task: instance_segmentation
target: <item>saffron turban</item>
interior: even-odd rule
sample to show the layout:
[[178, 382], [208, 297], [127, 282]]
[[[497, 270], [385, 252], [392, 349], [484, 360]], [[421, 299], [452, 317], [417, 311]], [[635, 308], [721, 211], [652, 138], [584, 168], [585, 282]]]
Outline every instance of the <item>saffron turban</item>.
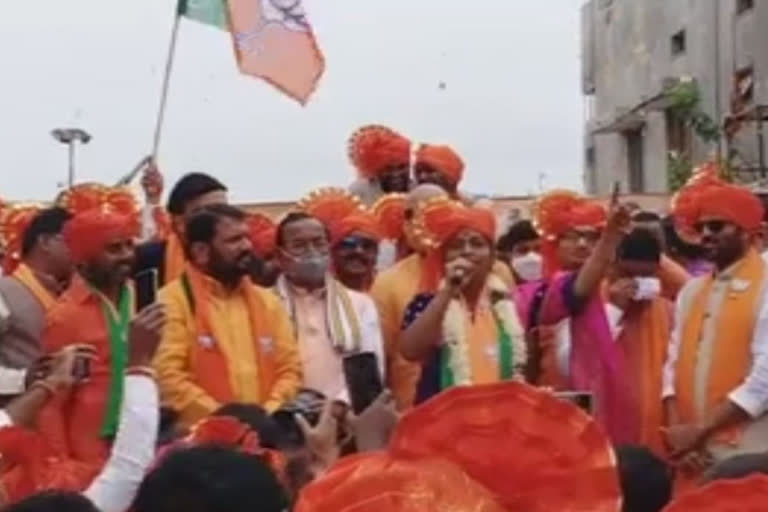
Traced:
[[330, 229], [332, 237], [332, 245], [335, 245], [352, 233], [360, 233], [365, 235], [376, 241], [381, 239], [380, 229], [375, 217], [367, 212], [358, 212], [347, 216], [331, 224]]
[[350, 138], [348, 142], [348, 152], [351, 162], [362, 176], [369, 179], [374, 178], [388, 168], [408, 165], [410, 161], [410, 148], [411, 144], [408, 139], [389, 128], [379, 125], [368, 125], [357, 130]]
[[447, 146], [438, 145], [422, 144], [418, 149], [416, 153], [416, 164], [423, 163], [441, 173], [450, 181], [457, 185], [462, 179], [465, 166], [463, 161], [460, 157], [454, 150]]
[[329, 227], [336, 222], [350, 215], [364, 211], [364, 207], [358, 198], [344, 189], [335, 187], [319, 188], [311, 192], [299, 201], [297, 205], [300, 210], [318, 219]]
[[10, 275], [18, 265], [21, 259], [21, 251], [24, 234], [32, 221], [41, 211], [42, 207], [35, 205], [11, 205], [0, 211], [0, 238], [4, 246], [5, 253], [2, 265], [3, 271], [5, 275]]
[[559, 239], [570, 230], [580, 227], [586, 227], [601, 228], [605, 224], [607, 217], [606, 209], [598, 202], [584, 197], [574, 192], [563, 190], [555, 190], [540, 197], [533, 206], [532, 211], [533, 223], [543, 237], [542, 254], [544, 261], [544, 275], [549, 277], [556, 273], [560, 267], [557, 255], [557, 244]]
[[764, 208], [759, 198], [747, 189], [724, 182], [718, 177], [719, 169], [716, 164], [707, 164], [698, 170], [685, 186], [672, 198], [672, 209], [678, 228], [684, 233], [691, 233], [695, 224], [703, 217], [709, 217], [720, 218], [731, 222], [748, 231], [757, 231], [761, 226], [764, 214]]
[[267, 216], [259, 213], [249, 214], [247, 218], [249, 233], [254, 252], [261, 257], [267, 257], [274, 253], [276, 246], [276, 234], [277, 228], [275, 223]]
[[768, 477], [761, 474], [756, 474], [743, 479], [715, 481], [705, 486], [682, 495], [665, 508], [663, 512], [761, 512], [765, 510], [768, 502]]
[[416, 460], [396, 459], [383, 452], [344, 457], [327, 473], [306, 486], [301, 493], [295, 512], [402, 512], [449, 511], [505, 512], [489, 491], [466, 475], [462, 469], [450, 462], [436, 458]]
[[371, 208], [372, 213], [376, 218], [381, 236], [386, 239], [393, 240], [398, 240], [404, 235], [405, 211], [406, 202], [405, 195], [401, 194], [393, 193], [381, 197]]
[[69, 247], [73, 260], [77, 263], [83, 263], [99, 255], [109, 243], [116, 239], [123, 238], [134, 238], [137, 234], [136, 227], [127, 216], [101, 209], [91, 209], [77, 214], [65, 224], [63, 233], [65, 241]]

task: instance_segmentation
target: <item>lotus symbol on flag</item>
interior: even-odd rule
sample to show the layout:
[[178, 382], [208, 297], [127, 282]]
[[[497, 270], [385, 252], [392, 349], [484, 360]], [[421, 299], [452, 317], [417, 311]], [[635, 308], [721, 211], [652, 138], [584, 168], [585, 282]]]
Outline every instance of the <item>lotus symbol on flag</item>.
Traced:
[[286, 28], [290, 30], [304, 32], [309, 31], [310, 28], [302, 5], [301, 0], [261, 0], [263, 8], [263, 15], [267, 23], [274, 22], [280, 23]]

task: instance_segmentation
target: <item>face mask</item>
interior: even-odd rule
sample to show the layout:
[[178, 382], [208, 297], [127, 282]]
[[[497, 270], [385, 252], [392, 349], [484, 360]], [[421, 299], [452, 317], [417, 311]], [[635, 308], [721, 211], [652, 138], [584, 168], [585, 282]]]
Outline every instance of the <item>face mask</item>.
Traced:
[[530, 252], [523, 256], [516, 256], [512, 258], [511, 265], [515, 273], [524, 281], [536, 281], [541, 279], [543, 273], [542, 268], [543, 264], [541, 255], [535, 252]]
[[298, 283], [320, 283], [324, 278], [329, 266], [329, 255], [314, 254], [307, 256], [297, 257], [289, 255], [293, 259], [286, 270], [286, 274], [291, 277]]
[[634, 299], [636, 301], [649, 301], [654, 299], [660, 295], [661, 291], [661, 283], [659, 279], [654, 277], [639, 277], [635, 279], [637, 290]]

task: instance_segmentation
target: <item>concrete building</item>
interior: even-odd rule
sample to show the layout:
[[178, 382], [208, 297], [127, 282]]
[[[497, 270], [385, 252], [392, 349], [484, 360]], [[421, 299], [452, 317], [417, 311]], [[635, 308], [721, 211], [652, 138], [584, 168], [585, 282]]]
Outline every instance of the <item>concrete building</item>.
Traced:
[[[662, 193], [668, 191], [668, 158], [671, 152], [689, 157], [693, 163], [699, 163], [715, 155], [739, 154], [732, 160], [739, 168], [739, 176], [745, 180], [766, 174], [765, 143], [762, 139], [762, 122], [768, 115], [768, 17], [768, 0], [591, 0], [582, 7], [582, 88], [585, 99], [585, 142], [584, 161], [586, 190], [593, 194], [607, 194], [616, 180], [630, 193]], [[732, 139], [706, 144], [684, 123], [671, 113], [668, 91], [682, 82], [695, 84], [700, 92], [699, 108], [721, 126], [732, 116], [740, 122], [732, 124]]]

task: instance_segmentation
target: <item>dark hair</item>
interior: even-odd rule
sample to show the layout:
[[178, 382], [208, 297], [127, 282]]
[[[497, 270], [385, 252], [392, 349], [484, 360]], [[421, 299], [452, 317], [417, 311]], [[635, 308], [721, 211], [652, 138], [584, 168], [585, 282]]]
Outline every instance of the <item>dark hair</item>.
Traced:
[[660, 512], [670, 501], [672, 494], [672, 471], [665, 463], [646, 448], [638, 446], [621, 446], [616, 449], [620, 481], [624, 500], [623, 512]]
[[200, 173], [191, 173], [184, 176], [176, 182], [170, 193], [167, 205], [168, 211], [174, 215], [184, 215], [188, 203], [206, 194], [216, 191], [222, 191], [226, 192], [227, 188], [220, 182], [214, 178], [206, 174]]
[[768, 474], [768, 453], [755, 453], [736, 456], [727, 459], [717, 464], [705, 477], [705, 481], [740, 479], [755, 473], [762, 474]]
[[671, 216], [663, 219], [662, 223], [664, 234], [668, 249], [672, 255], [679, 255], [690, 260], [700, 259], [704, 257], [705, 251], [700, 245], [692, 244], [685, 242], [679, 235], [674, 224], [674, 220]]
[[218, 204], [208, 206], [194, 213], [187, 221], [185, 231], [185, 237], [188, 249], [194, 243], [202, 242], [207, 244], [211, 243], [216, 233], [216, 229], [219, 223], [223, 218], [227, 218], [239, 221], [245, 221], [245, 213], [236, 207], [225, 204]]
[[49, 491], [33, 495], [23, 500], [3, 508], [1, 512], [99, 512], [93, 503], [80, 493], [59, 491]]
[[617, 250], [617, 259], [620, 261], [625, 260], [638, 261], [654, 263], [659, 263], [661, 256], [661, 247], [658, 238], [650, 230], [642, 228], [636, 228], [624, 237]]
[[259, 436], [260, 443], [264, 448], [275, 449], [284, 449], [287, 445], [287, 435], [281, 430], [280, 426], [262, 407], [253, 404], [235, 403], [229, 403], [221, 407], [213, 413], [213, 416], [226, 416], [233, 417], [250, 426]]
[[282, 247], [285, 242], [284, 232], [288, 225], [307, 220], [315, 220], [321, 223], [326, 228], [326, 232], [328, 232], [327, 227], [321, 220], [314, 216], [302, 211], [295, 211], [287, 214], [279, 223], [276, 230], [276, 242], [278, 247]]
[[655, 212], [643, 210], [632, 215], [632, 221], [637, 222], [649, 223], [652, 222], [661, 222], [661, 216]]
[[497, 249], [501, 251], [508, 251], [513, 249], [518, 244], [522, 242], [534, 241], [540, 238], [540, 235], [534, 227], [532, 222], [528, 220], [521, 220], [512, 224], [504, 235], [499, 240], [497, 244]]
[[22, 240], [21, 253], [22, 257], [27, 256], [34, 248], [42, 236], [49, 235], [56, 235], [61, 233], [65, 224], [73, 216], [66, 210], [59, 207], [53, 207], [41, 211], [34, 217], [24, 232]]
[[209, 445], [177, 450], [171, 453], [152, 471], [146, 476], [139, 489], [133, 508], [134, 512], [217, 512], [221, 511], [236, 512], [283, 512], [288, 506], [287, 494], [273, 471], [257, 456], [236, 451], [225, 447]]

